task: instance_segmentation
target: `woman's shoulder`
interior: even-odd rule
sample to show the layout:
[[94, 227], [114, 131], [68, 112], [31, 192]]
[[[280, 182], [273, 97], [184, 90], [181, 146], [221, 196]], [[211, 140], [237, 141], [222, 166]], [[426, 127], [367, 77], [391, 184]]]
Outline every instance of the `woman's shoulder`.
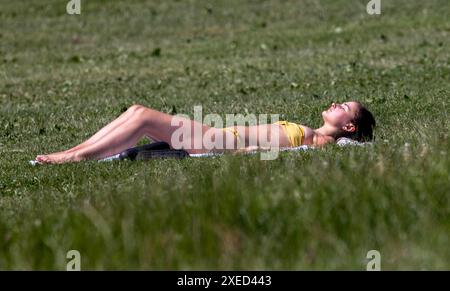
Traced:
[[309, 127], [305, 126], [301, 124], [297, 124], [303, 129], [304, 135], [303, 145], [304, 144], [312, 144], [314, 134], [314, 130]]
[[316, 133], [312, 128], [299, 124], [302, 128], [304, 132], [304, 139], [303, 144], [308, 145], [323, 145], [329, 143], [334, 142], [334, 138], [326, 136], [322, 136], [322, 135]]

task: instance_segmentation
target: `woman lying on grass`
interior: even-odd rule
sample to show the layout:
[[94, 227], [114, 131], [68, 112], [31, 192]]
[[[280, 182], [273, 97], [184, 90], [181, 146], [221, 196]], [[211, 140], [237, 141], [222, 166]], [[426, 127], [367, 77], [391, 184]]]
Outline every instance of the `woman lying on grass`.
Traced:
[[[225, 144], [230, 145], [224, 149], [234, 151], [247, 151], [264, 148], [276, 147], [283, 148], [304, 145], [314, 145], [319, 146], [335, 142], [338, 138], [347, 137], [359, 141], [365, 141], [372, 140], [375, 123], [373, 115], [359, 102], [352, 101], [340, 104], [334, 103], [326, 110], [322, 112], [323, 124], [320, 128], [314, 129], [298, 124], [285, 121], [281, 121], [271, 124], [263, 124], [251, 126], [236, 126], [224, 128], [211, 127], [193, 120], [167, 114], [139, 105], [133, 105], [119, 117], [104, 127], [86, 141], [70, 149], [60, 152], [44, 155], [38, 155], [35, 160], [39, 163], [59, 163], [76, 162], [91, 159], [97, 160], [117, 154], [135, 145], [144, 135], [155, 141], [165, 141], [173, 148], [179, 148], [178, 143], [174, 143], [172, 137], [181, 125], [174, 127], [173, 118], [181, 119], [181, 124], [189, 124], [191, 128], [200, 128], [200, 134], [183, 135], [183, 144], [188, 146], [183, 148], [190, 154], [211, 152], [217, 150], [202, 146], [206, 135], [213, 139], [221, 138]], [[261, 144], [260, 136], [267, 136], [265, 144]]]

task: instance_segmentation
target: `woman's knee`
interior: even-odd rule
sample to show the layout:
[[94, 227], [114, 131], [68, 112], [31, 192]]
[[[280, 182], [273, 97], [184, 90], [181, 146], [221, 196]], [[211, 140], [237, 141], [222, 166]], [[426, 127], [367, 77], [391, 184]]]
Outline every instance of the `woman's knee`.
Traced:
[[153, 114], [154, 110], [144, 106], [142, 105], [137, 104], [130, 106], [129, 109], [128, 109], [132, 117], [137, 118], [147, 119], [151, 117]]
[[134, 104], [128, 108], [128, 111], [133, 112], [144, 111], [142, 110], [146, 109], [146, 107], [142, 105], [138, 104]]
[[132, 105], [129, 110], [130, 110], [131, 117], [130, 119], [134, 122], [138, 122], [142, 124], [142, 126], [145, 126], [151, 124], [151, 123], [154, 118], [155, 114], [155, 110], [149, 108], [141, 105], [135, 104], [137, 105]]

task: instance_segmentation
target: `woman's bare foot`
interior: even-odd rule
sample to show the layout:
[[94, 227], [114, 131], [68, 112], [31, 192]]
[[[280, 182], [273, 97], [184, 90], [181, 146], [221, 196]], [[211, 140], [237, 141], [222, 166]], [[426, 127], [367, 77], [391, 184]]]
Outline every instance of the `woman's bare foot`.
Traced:
[[58, 164], [74, 162], [78, 162], [82, 160], [82, 158], [78, 156], [75, 152], [69, 153], [61, 152], [57, 152], [59, 153], [55, 153], [46, 155], [39, 155], [36, 157], [36, 161], [40, 163], [47, 164]]

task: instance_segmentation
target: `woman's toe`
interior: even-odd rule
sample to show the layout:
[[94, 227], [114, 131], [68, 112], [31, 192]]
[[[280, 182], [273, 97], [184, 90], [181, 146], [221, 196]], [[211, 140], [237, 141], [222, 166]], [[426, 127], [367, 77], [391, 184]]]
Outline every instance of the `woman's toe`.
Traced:
[[47, 156], [45, 155], [40, 156], [38, 159], [37, 157], [37, 161], [45, 163], [49, 163], [51, 159]]

